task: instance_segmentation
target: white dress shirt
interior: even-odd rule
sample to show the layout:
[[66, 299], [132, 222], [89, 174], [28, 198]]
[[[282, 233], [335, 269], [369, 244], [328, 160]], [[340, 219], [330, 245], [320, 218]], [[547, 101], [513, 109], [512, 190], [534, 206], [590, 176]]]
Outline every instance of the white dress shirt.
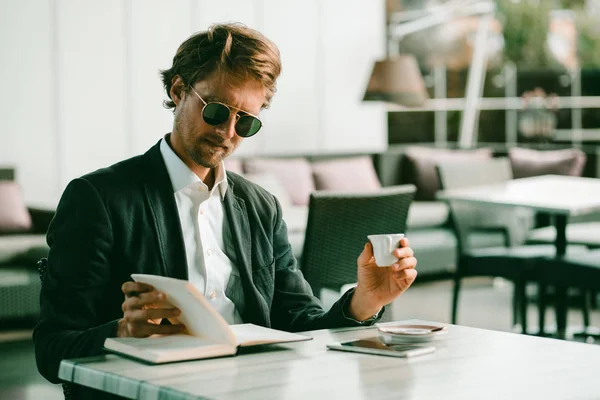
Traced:
[[173, 186], [174, 195], [181, 223], [186, 254], [189, 281], [205, 296], [229, 324], [242, 323], [242, 319], [236, 306], [225, 294], [227, 286], [233, 274], [240, 277], [236, 267], [224, 251], [224, 244], [223, 225], [225, 221], [224, 209], [222, 202], [228, 187], [227, 179], [223, 161], [215, 170], [215, 181], [212, 190], [195, 174], [191, 171], [172, 149], [164, 137], [160, 144], [160, 150]]

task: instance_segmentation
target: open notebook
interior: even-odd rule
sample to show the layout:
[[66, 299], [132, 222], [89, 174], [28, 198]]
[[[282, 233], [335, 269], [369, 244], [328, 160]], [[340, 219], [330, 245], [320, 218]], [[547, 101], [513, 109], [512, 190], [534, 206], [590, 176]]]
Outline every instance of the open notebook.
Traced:
[[188, 281], [154, 275], [132, 274], [133, 280], [153, 285], [157, 290], [166, 294], [166, 301], [181, 310], [181, 315], [176, 319], [187, 327], [188, 334], [170, 335], [154, 335], [147, 338], [107, 338], [104, 344], [105, 349], [109, 351], [122, 354], [152, 363], [161, 363], [235, 355], [239, 347], [265, 344], [269, 344], [310, 340], [311, 337], [272, 329], [250, 324], [229, 325], [199, 291]]

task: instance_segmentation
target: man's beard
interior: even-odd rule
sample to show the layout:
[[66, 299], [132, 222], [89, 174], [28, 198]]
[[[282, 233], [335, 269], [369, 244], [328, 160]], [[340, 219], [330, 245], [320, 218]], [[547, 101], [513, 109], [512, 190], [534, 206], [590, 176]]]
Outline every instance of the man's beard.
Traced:
[[188, 126], [184, 126], [179, 114], [175, 119], [175, 125], [176, 131], [183, 146], [184, 150], [190, 159], [196, 164], [206, 168], [216, 168], [222, 161], [226, 157], [234, 150], [230, 147], [228, 145], [227, 150], [221, 148], [219, 152], [219, 148], [211, 146], [211, 142], [217, 145], [224, 144], [223, 139], [216, 134], [209, 136], [209, 143], [198, 143], [202, 140], [206, 140], [204, 136], [199, 138], [195, 138]]
[[186, 144], [186, 140], [184, 138], [184, 148], [189, 157], [197, 164], [207, 168], [216, 168], [221, 162], [225, 158], [226, 154], [223, 152], [219, 155], [213, 148], [205, 147], [201, 147], [199, 148], [190, 143], [190, 145]]

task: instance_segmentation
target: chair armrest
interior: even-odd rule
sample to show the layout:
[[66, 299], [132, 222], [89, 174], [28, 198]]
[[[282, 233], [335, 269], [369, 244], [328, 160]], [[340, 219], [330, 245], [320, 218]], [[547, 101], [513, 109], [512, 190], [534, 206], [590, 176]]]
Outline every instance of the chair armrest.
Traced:
[[29, 232], [32, 233], [45, 234], [47, 231], [51, 221], [54, 216], [55, 212], [54, 210], [43, 209], [37, 208], [28, 207], [29, 212], [32, 220], [32, 230]]

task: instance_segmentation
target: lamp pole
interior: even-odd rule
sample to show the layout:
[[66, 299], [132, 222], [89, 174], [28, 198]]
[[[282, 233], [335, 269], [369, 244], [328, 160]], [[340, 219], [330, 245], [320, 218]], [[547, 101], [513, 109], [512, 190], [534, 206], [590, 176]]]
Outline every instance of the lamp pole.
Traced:
[[458, 141], [459, 147], [464, 148], [473, 147], [477, 141], [477, 132], [479, 112], [479, 107], [478, 103], [483, 94], [483, 89], [487, 66], [487, 56], [486, 45], [491, 19], [491, 15], [484, 15], [479, 21], [471, 64], [469, 69], [466, 90], [465, 105], [461, 120]]

